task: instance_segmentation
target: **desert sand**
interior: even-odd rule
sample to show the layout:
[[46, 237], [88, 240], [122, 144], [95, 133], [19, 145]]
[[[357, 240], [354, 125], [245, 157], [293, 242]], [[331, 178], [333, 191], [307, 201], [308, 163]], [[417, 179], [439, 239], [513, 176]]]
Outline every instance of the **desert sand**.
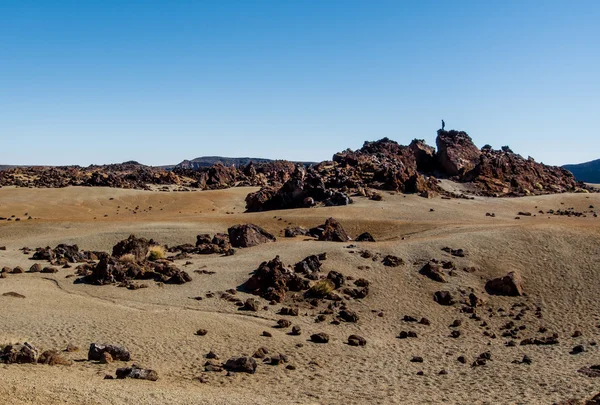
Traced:
[[[76, 243], [81, 249], [110, 251], [113, 245], [133, 233], [169, 245], [195, 242], [196, 234], [224, 232], [233, 224], [254, 223], [277, 236], [277, 242], [238, 250], [234, 256], [198, 255], [175, 263], [192, 275], [193, 281], [182, 285], [159, 285], [151, 281], [149, 288], [132, 291], [124, 288], [74, 283], [74, 267], [54, 274], [11, 274], [0, 280], [0, 345], [26, 341], [40, 348], [62, 350], [71, 343], [82, 350], [64, 355], [75, 362], [70, 366], [18, 364], [0, 365], [0, 403], [21, 404], [408, 404], [548, 404], [571, 398], [586, 398], [600, 391], [600, 378], [589, 378], [576, 370], [600, 363], [600, 352], [593, 342], [600, 341], [600, 218], [557, 216], [537, 213], [553, 209], [590, 210], [590, 205], [600, 208], [600, 194], [562, 194], [520, 198], [426, 199], [414, 195], [386, 194], [380, 203], [357, 197], [351, 206], [244, 213], [244, 197], [255, 188], [176, 193], [100, 188], [33, 189], [6, 187], [0, 189], [0, 217], [21, 217], [21, 221], [0, 221], [0, 266], [29, 268], [34, 262], [18, 249]], [[368, 298], [348, 303], [360, 316], [358, 323], [315, 323], [316, 310], [302, 309], [299, 317], [285, 317], [302, 328], [302, 336], [290, 336], [287, 329], [275, 329], [280, 304], [255, 312], [241, 312], [234, 304], [218, 298], [192, 299], [240, 286], [261, 263], [278, 255], [288, 265], [321, 251], [329, 254], [323, 268], [372, 282]], [[126, 345], [136, 363], [158, 371], [159, 381], [103, 380], [124, 363], [99, 364], [87, 360], [87, 349], [92, 342]], [[205, 354], [212, 350], [223, 360], [243, 354], [250, 355], [261, 346], [287, 355], [295, 369], [259, 364], [256, 374], [204, 373]], [[317, 226], [334, 216], [353, 237], [368, 230], [378, 242], [320, 242], [306, 237], [284, 238], [282, 230], [289, 225]], [[483, 336], [484, 327], [454, 306], [442, 306], [433, 301], [434, 291], [472, 289], [485, 298], [494, 315], [479, 313], [497, 338]], [[484, 292], [485, 281], [516, 270], [524, 280], [525, 297], [490, 296]], [[524, 303], [532, 308], [518, 325], [525, 325], [515, 347], [506, 347], [501, 328], [514, 303]], [[443, 285], [418, 274], [424, 263], [433, 258], [456, 262], [456, 275]], [[362, 249], [402, 257], [407, 264], [393, 269], [358, 255]], [[560, 336], [558, 346], [519, 346], [520, 339], [540, 336], [540, 326]], [[332, 337], [328, 345], [309, 342], [311, 333], [326, 332]], [[364, 348], [345, 344], [350, 334], [362, 335], [368, 342]], [[492, 359], [485, 366], [471, 367], [478, 354], [489, 351]], [[403, 322], [404, 315], [429, 318], [431, 326]], [[450, 323], [462, 319], [460, 338], [450, 338]], [[454, 257], [441, 250], [445, 246], [465, 249], [466, 257]], [[418, 338], [398, 339], [400, 331], [417, 331]], [[569, 353], [575, 345], [584, 345], [585, 352], [575, 355]], [[525, 355], [530, 357], [533, 364], [513, 364]], [[194, 273], [194, 268], [215, 271], [213, 275]], [[205, 337], [194, 335], [200, 327], [209, 330]], [[17, 292], [26, 298], [2, 296], [5, 292]], [[521, 210], [535, 215], [514, 219]], [[412, 356], [423, 356], [423, 363], [411, 363]], [[272, 332], [272, 338], [260, 336], [264, 330]], [[538, 305], [544, 317], [533, 316]], [[463, 267], [475, 267], [475, 272], [462, 271]], [[254, 296], [238, 291], [241, 299]], [[456, 361], [463, 354], [467, 364]], [[573, 339], [576, 330], [583, 334]]]

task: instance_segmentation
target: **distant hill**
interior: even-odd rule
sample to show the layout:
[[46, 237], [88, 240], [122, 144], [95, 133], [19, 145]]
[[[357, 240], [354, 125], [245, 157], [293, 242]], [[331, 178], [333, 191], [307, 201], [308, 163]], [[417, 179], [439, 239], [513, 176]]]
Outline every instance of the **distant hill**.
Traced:
[[10, 165], [0, 165], [0, 170], [4, 170], [9, 169], [14, 167], [16, 166]]
[[574, 164], [564, 165], [563, 168], [567, 169], [573, 173], [577, 180], [589, 183], [593, 183], [597, 184], [600, 183], [600, 159], [580, 164]]
[[[216, 156], [202, 156], [204, 157], [199, 157], [192, 160], [185, 160], [173, 167], [193, 169], [203, 168], [212, 166], [217, 163], [220, 163], [226, 166], [233, 166], [237, 167], [246, 165], [251, 162], [258, 163], [269, 163], [275, 161], [271, 159], [260, 158], [240, 157], [236, 158]], [[313, 162], [296, 162], [308, 165]]]

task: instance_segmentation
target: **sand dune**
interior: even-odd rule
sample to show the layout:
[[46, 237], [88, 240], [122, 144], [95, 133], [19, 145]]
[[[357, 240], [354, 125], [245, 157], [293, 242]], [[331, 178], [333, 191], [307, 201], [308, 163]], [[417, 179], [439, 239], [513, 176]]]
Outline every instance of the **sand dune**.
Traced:
[[[123, 288], [73, 283], [74, 269], [61, 269], [57, 274], [10, 274], [0, 281], [0, 344], [27, 341], [43, 349], [63, 349], [71, 342], [82, 349], [65, 355], [76, 362], [71, 367], [38, 365], [0, 365], [0, 402], [19, 404], [191, 404], [273, 404], [454, 403], [458, 404], [549, 403], [574, 397], [587, 397], [599, 391], [599, 382], [576, 372], [579, 368], [600, 363], [598, 347], [590, 343], [600, 339], [598, 297], [600, 289], [600, 218], [538, 214], [542, 211], [572, 208], [576, 211], [590, 211], [590, 205], [600, 208], [600, 194], [567, 194], [507, 199], [424, 199], [413, 195], [387, 194], [381, 203], [359, 198], [350, 206], [244, 214], [244, 198], [251, 188], [182, 193], [171, 193], [97, 188], [32, 189], [0, 188], [0, 217], [21, 217], [21, 221], [0, 221], [0, 266], [29, 268], [33, 262], [18, 248], [74, 243], [87, 250], [108, 250], [132, 233], [170, 245], [195, 242], [196, 234], [222, 232], [237, 223], [253, 223], [278, 236], [278, 242], [240, 250], [233, 256], [193, 256], [191, 266], [177, 260], [176, 265], [189, 271], [194, 281], [179, 286], [150, 283], [149, 288], [132, 291]], [[368, 298], [347, 304], [360, 315], [359, 323], [314, 323], [317, 311], [304, 306], [299, 317], [288, 318], [304, 332], [299, 337], [274, 328], [280, 304], [255, 313], [240, 312], [234, 304], [218, 298], [191, 298], [240, 286], [260, 263], [278, 255], [289, 265], [320, 251], [329, 254], [323, 268], [372, 282]], [[123, 344], [130, 350], [135, 361], [160, 373], [158, 382], [102, 379], [124, 364], [98, 364], [86, 361], [87, 348], [91, 342]], [[224, 360], [235, 355], [250, 355], [260, 346], [288, 355], [296, 370], [260, 364], [255, 375], [204, 373], [205, 354], [212, 350]], [[289, 225], [315, 226], [334, 216], [353, 237], [368, 230], [378, 243], [347, 243], [319, 242], [306, 237], [283, 239], [282, 230]], [[442, 307], [433, 301], [433, 292], [442, 289], [454, 291], [472, 289], [484, 297], [495, 316], [479, 312], [497, 338], [484, 337], [485, 328], [455, 307]], [[484, 292], [485, 281], [514, 270], [522, 275], [527, 296], [518, 298], [489, 296]], [[501, 330], [514, 303], [542, 307], [542, 319], [528, 311], [515, 347], [506, 347]], [[433, 258], [456, 262], [456, 275], [443, 285], [418, 274], [423, 264]], [[559, 335], [558, 346], [520, 346], [518, 340], [538, 335], [540, 325]], [[406, 265], [392, 269], [359, 255], [360, 249], [403, 257]], [[328, 344], [318, 345], [307, 341], [310, 334], [324, 331], [332, 337]], [[345, 344], [350, 333], [366, 337], [368, 346], [357, 348]], [[471, 367], [474, 358], [489, 350], [493, 358], [483, 367]], [[403, 315], [429, 318], [431, 326], [403, 322]], [[465, 258], [452, 257], [440, 249], [446, 246], [465, 249]], [[449, 337], [453, 320], [462, 319], [459, 339]], [[402, 330], [417, 331], [417, 339], [397, 339]], [[534, 361], [531, 365], [512, 364], [526, 354]], [[586, 352], [576, 355], [568, 354], [573, 346], [583, 344]], [[1, 296], [10, 290], [25, 295], [25, 299]], [[215, 275], [193, 274], [193, 269], [215, 270]], [[199, 327], [209, 330], [207, 336], [194, 335]], [[412, 356], [423, 356], [424, 363], [411, 363]], [[521, 210], [535, 214], [514, 219]], [[265, 329], [274, 334], [271, 339], [260, 335]], [[456, 361], [461, 354], [467, 358], [467, 365]], [[463, 271], [464, 266], [478, 269], [472, 273]], [[583, 332], [581, 337], [571, 338], [575, 330]]]

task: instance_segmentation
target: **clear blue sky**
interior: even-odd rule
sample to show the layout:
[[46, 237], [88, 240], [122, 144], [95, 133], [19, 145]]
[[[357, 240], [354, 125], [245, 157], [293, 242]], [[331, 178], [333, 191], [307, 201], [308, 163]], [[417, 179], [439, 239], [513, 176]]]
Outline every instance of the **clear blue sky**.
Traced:
[[466, 130], [480, 147], [487, 143], [496, 148], [508, 144], [516, 152], [550, 164], [574, 163], [600, 158], [600, 1], [466, 1], [299, 0], [187, 1], [0, 0], [0, 164], [100, 164], [134, 159], [147, 164], [170, 164], [203, 155], [246, 156], [315, 161], [329, 159], [335, 151], [360, 148], [363, 141], [389, 137], [407, 145], [413, 138], [423, 138], [432, 145], [442, 117], [450, 128]]

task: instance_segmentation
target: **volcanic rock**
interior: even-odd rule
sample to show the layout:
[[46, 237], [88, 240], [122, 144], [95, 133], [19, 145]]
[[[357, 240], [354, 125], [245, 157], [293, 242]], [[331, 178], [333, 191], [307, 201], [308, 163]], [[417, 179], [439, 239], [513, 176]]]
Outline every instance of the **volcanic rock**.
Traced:
[[108, 352], [114, 360], [123, 361], [129, 361], [131, 357], [129, 351], [125, 347], [116, 345], [105, 345], [93, 343], [90, 346], [88, 353], [88, 360], [100, 361], [104, 352]]
[[229, 239], [232, 246], [235, 247], [244, 248], [256, 246], [264, 243], [277, 241], [275, 237], [258, 226], [251, 224], [234, 225], [228, 229]]
[[499, 278], [493, 279], [487, 282], [485, 287], [487, 291], [491, 294], [503, 295], [512, 296], [519, 296], [523, 295], [522, 281], [519, 275], [514, 272], [509, 272], [506, 276]]
[[231, 358], [225, 363], [224, 368], [229, 371], [238, 372], [243, 372], [253, 374], [257, 368], [257, 364], [255, 360], [251, 357], [244, 356], [242, 357], [235, 357]]
[[158, 381], [158, 374], [155, 370], [141, 368], [133, 364], [132, 367], [126, 368], [118, 368], [116, 371], [116, 375], [117, 379], [122, 379], [129, 378], [146, 380], [153, 381]]

